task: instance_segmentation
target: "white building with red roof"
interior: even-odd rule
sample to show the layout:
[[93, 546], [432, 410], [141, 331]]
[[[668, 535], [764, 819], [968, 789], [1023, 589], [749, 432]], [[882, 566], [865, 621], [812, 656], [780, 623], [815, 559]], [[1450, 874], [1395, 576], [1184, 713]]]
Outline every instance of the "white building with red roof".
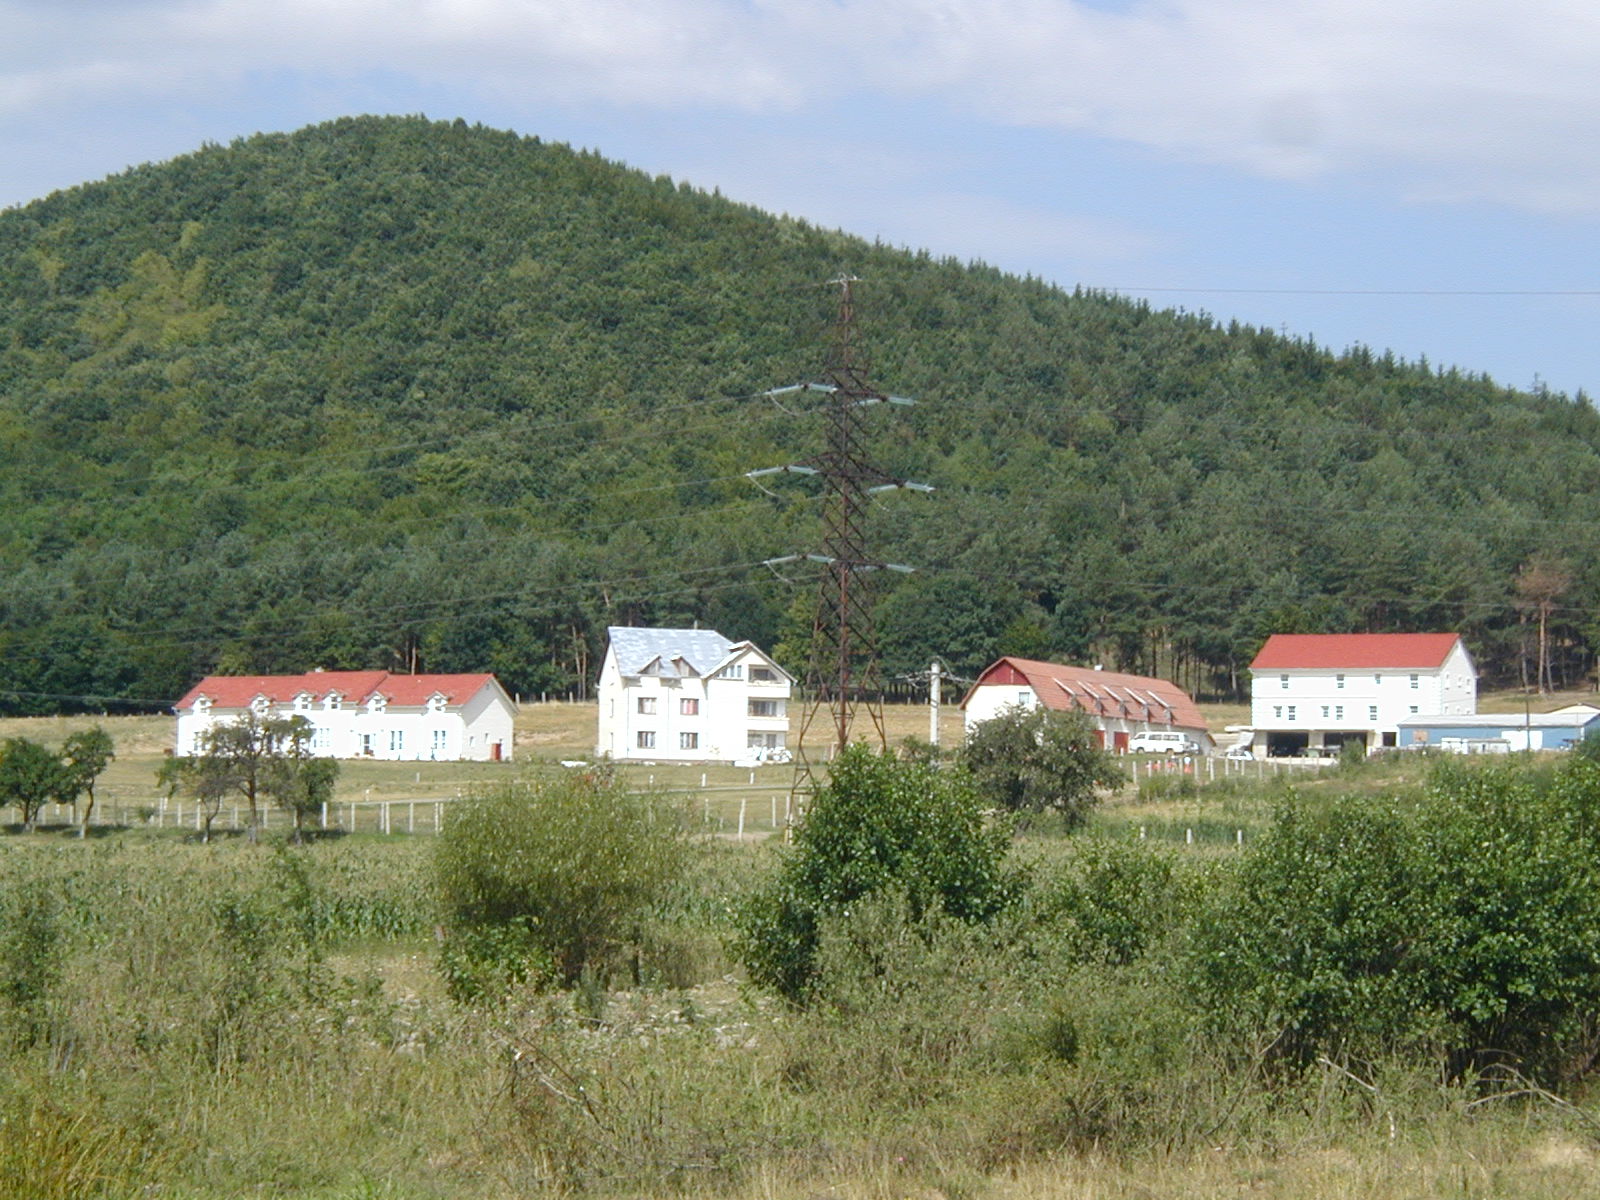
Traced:
[[311, 753], [323, 757], [423, 761], [500, 761], [512, 758], [514, 703], [492, 674], [400, 675], [382, 671], [333, 672], [319, 670], [295, 676], [209, 676], [199, 682], [173, 707], [177, 715], [177, 754], [199, 753], [203, 734], [214, 725], [233, 722], [252, 712], [262, 720], [298, 716], [309, 722]]
[[1009, 708], [1042, 706], [1059, 711], [1079, 710], [1088, 714], [1099, 732], [1102, 746], [1124, 752], [1133, 736], [1142, 733], [1175, 731], [1185, 735], [1207, 753], [1213, 746], [1206, 722], [1190, 696], [1168, 680], [1005, 656], [985, 670], [961, 702], [967, 730]]
[[1252, 662], [1252, 748], [1257, 755], [1281, 756], [1319, 752], [1336, 755], [1346, 742], [1357, 741], [1368, 751], [1398, 745], [1400, 722], [1416, 716], [1464, 716], [1476, 712], [1476, 669], [1460, 636], [1452, 633], [1414, 634], [1273, 634]]

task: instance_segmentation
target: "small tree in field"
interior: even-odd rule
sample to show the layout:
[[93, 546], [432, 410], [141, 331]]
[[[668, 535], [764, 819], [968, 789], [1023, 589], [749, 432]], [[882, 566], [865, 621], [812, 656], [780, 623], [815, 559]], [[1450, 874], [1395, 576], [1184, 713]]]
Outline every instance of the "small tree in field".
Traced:
[[272, 778], [286, 759], [304, 755], [304, 741], [309, 735], [309, 722], [301, 716], [262, 719], [250, 712], [237, 721], [213, 726], [202, 735], [199, 776], [213, 786], [225, 776], [245, 799], [249, 810], [248, 836], [251, 843], [257, 839], [260, 800], [267, 791]]
[[340, 772], [339, 762], [328, 758], [312, 757], [305, 753], [303, 741], [297, 739], [288, 752], [272, 762], [265, 774], [264, 789], [277, 805], [291, 815], [294, 826], [293, 841], [302, 842], [304, 819], [310, 815], [319, 815], [324, 804], [331, 801]]
[[95, 801], [95, 783], [115, 756], [115, 748], [112, 737], [98, 726], [69, 735], [63, 745], [61, 754], [62, 770], [62, 793], [68, 797], [66, 802], [76, 805], [79, 795], [87, 799], [80, 814], [79, 837], [87, 837]]
[[202, 842], [209, 843], [213, 824], [225, 798], [239, 785], [226, 760], [213, 756], [174, 756], [164, 760], [157, 772], [157, 782], [171, 802], [181, 794], [194, 800], [200, 815]]
[[13, 805], [18, 808], [24, 830], [33, 832], [39, 809], [61, 791], [62, 762], [58, 755], [44, 746], [25, 737], [10, 737], [0, 744], [0, 804]]
[[1055, 810], [1061, 813], [1070, 827], [1081, 826], [1098, 800], [1097, 789], [1119, 785], [1126, 779], [1110, 754], [1099, 745], [1089, 716], [1079, 711], [1056, 711], [1041, 706], [1032, 708], [1010, 707], [972, 729], [959, 757], [982, 797], [994, 806], [1012, 812]]

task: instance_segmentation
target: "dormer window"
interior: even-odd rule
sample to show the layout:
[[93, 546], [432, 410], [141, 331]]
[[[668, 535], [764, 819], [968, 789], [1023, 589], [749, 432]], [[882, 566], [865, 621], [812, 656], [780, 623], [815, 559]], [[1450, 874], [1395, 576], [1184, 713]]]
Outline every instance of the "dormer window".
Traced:
[[427, 707], [430, 712], [440, 712], [444, 710], [447, 702], [445, 697], [441, 694], [435, 694], [427, 700]]
[[212, 701], [209, 697], [201, 696], [196, 698], [194, 708], [197, 713], [209, 712], [212, 706]]
[[337, 693], [331, 693], [324, 699], [324, 706], [329, 711], [340, 711], [342, 708], [342, 697]]
[[262, 695], [258, 695], [252, 701], [250, 706], [253, 713], [259, 716], [266, 715], [270, 707], [270, 700], [266, 697]]
[[386, 707], [386, 697], [375, 694], [369, 699], [368, 704], [369, 710], [373, 712], [382, 712]]
[[312, 696], [308, 693], [303, 692], [296, 695], [294, 699], [293, 706], [295, 712], [305, 712], [310, 710], [312, 703]]

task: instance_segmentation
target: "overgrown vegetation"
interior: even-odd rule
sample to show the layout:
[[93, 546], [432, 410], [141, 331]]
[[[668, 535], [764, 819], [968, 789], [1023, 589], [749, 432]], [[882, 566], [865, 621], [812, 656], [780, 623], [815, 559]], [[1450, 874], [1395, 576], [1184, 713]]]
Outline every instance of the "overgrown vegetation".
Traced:
[[[128, 834], [90, 840], [23, 834], [0, 841], [0, 1142], [0, 1191], [22, 1195], [345, 1196], [661, 1195], [797, 1197], [994, 1193], [1142, 1195], [1339, 1192], [1387, 1198], [1449, 1191], [1472, 1156], [1501, 1164], [1476, 1190], [1502, 1197], [1582, 1194], [1595, 1115], [1587, 1089], [1600, 988], [1599, 769], [1593, 761], [1435, 762], [1420, 785], [1382, 772], [1249, 796], [1239, 786], [1181, 801], [1256, 822], [1244, 846], [1158, 846], [1096, 816], [1097, 835], [1015, 837], [986, 822], [960, 773], [854, 750], [841, 758], [788, 848], [685, 839], [676, 815], [603, 779], [560, 773], [484, 793], [440, 839], [256, 845]], [[460, 938], [507, 931], [461, 987]], [[748, 983], [718, 948], [722, 938], [752, 957]]]
[[1005, 906], [1019, 883], [1006, 868], [1007, 833], [985, 824], [980, 800], [966, 776], [941, 772], [927, 759], [903, 761], [856, 744], [845, 750], [831, 765], [826, 783], [817, 790], [768, 887], [751, 898], [740, 917], [738, 951], [753, 979], [795, 1001], [807, 998], [814, 987], [824, 923], [830, 919], [851, 922], [865, 900], [900, 906], [913, 924], [942, 915], [970, 923], [987, 921]]
[[604, 986], [626, 957], [631, 959], [638, 982], [651, 910], [679, 878], [686, 861], [686, 827], [681, 813], [661, 796], [635, 794], [608, 774], [568, 774], [511, 782], [487, 789], [458, 807], [434, 850], [434, 880], [443, 922], [442, 965], [452, 996], [470, 1002], [499, 1002], [513, 985], [572, 986], [587, 976]]

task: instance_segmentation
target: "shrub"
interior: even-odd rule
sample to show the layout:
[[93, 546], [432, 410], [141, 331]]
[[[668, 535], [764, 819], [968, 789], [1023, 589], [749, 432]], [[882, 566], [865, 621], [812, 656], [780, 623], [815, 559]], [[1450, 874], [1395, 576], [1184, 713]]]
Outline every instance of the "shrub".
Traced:
[[1047, 928], [1075, 962], [1123, 965], [1139, 959], [1184, 916], [1172, 855], [1152, 847], [1092, 839], [1077, 844], [1069, 860], [1051, 881], [1040, 880], [1030, 901], [1033, 922]]
[[942, 772], [925, 761], [902, 761], [853, 745], [833, 762], [828, 781], [813, 798], [771, 884], [748, 899], [738, 917], [737, 952], [755, 981], [795, 1000], [806, 998], [815, 975], [819, 922], [828, 914], [845, 913], [860, 899], [891, 890], [901, 893], [909, 921], [916, 922], [935, 910], [968, 923], [987, 920], [1013, 896], [1017, 880], [1007, 864], [1009, 837], [1004, 829], [986, 826], [978, 797], [964, 775]]
[[1292, 806], [1279, 813], [1270, 832], [1247, 850], [1238, 878], [1196, 926], [1193, 966], [1196, 993], [1221, 1028], [1248, 1029], [1278, 1060], [1301, 1065], [1320, 1055], [1429, 1054], [1454, 1078], [1503, 1060], [1548, 1079], [1588, 1067], [1594, 1015], [1600, 1011], [1600, 765], [1577, 757], [1554, 775], [1520, 765], [1440, 764], [1422, 802], [1413, 808], [1351, 799], [1317, 815]]
[[1110, 755], [1098, 744], [1092, 723], [1083, 712], [1060, 712], [1040, 707], [1029, 709], [1012, 707], [977, 725], [969, 734], [959, 760], [971, 774], [984, 801], [1011, 812], [1055, 810], [1061, 813], [1071, 828], [1082, 824], [1097, 801], [1096, 789], [1122, 784], [1126, 779]]
[[638, 946], [645, 915], [678, 876], [687, 838], [681, 815], [658, 797], [629, 794], [619, 782], [569, 775], [501, 784], [465, 802], [438, 839], [433, 861], [434, 881], [446, 937], [440, 964], [453, 995], [466, 1001], [497, 999], [513, 983], [531, 979], [571, 985], [588, 969], [607, 971], [624, 946]]

